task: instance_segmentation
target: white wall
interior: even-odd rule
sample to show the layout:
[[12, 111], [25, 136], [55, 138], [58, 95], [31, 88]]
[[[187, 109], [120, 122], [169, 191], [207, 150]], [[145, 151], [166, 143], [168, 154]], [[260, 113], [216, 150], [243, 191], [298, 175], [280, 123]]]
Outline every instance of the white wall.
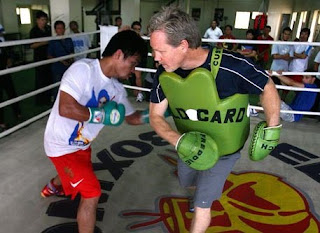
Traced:
[[293, 10], [293, 4], [294, 4], [293, 0], [284, 0], [280, 1], [276, 0], [269, 0], [268, 19], [268, 23], [271, 27], [272, 29], [270, 34], [273, 38], [277, 39], [280, 35], [281, 34], [280, 30], [280, 25], [282, 14], [292, 14]]
[[159, 11], [159, 10], [161, 7], [161, 2], [159, 1], [145, 1], [141, 0], [141, 3], [140, 16], [142, 20], [142, 32], [145, 33], [147, 32], [147, 26], [149, 23], [150, 18], [153, 16], [154, 12]]
[[4, 27], [7, 33], [16, 33], [19, 31], [18, 28], [18, 23], [16, 15], [16, 5], [15, 1], [9, 0], [1, 0], [1, 11], [2, 21], [1, 23]]
[[122, 25], [130, 25], [131, 27], [131, 23], [134, 21], [139, 21], [140, 15], [140, 0], [122, 0], [121, 3], [121, 16], [123, 21]]

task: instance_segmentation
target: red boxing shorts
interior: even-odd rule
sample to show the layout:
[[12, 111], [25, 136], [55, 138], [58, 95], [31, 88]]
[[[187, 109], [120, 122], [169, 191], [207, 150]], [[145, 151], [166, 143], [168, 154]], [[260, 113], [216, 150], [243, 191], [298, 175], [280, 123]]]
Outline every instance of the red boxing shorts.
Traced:
[[88, 198], [99, 197], [101, 194], [101, 189], [100, 184], [93, 170], [91, 159], [91, 147], [85, 150], [80, 150], [72, 153], [57, 157], [49, 157], [55, 166], [59, 176], [66, 196], [70, 195], [73, 200], [78, 193], [84, 198]]

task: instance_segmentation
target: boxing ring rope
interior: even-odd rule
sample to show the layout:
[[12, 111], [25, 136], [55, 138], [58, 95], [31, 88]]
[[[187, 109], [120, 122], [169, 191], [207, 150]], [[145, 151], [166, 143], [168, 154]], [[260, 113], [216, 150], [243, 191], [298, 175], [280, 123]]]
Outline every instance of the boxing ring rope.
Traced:
[[[102, 50], [99, 48], [95, 48], [79, 53], [65, 56], [32, 63], [2, 70], [0, 70], [0, 76], [7, 74], [24, 70], [40, 66], [75, 57], [82, 54], [86, 54]], [[320, 42], [313, 42], [271, 41], [238, 40], [224, 39], [219, 39], [215, 40], [209, 39], [202, 39], [203, 42], [223, 42], [232, 43], [255, 44], [279, 44], [302, 45], [302, 44], [314, 46], [320, 46]], [[18, 45], [27, 44], [52, 40], [62, 39], [92, 34], [100, 33], [100, 30], [92, 32], [84, 33], [80, 33], [68, 35], [51, 37], [45, 37], [33, 39], [29, 39], [16, 41], [9, 41], [0, 43], [0, 48], [3, 47]], [[56, 87], [60, 85], [60, 81], [50, 85], [6, 101], [0, 103], [0, 108], [7, 106], [38, 94]], [[44, 117], [50, 113], [51, 109], [46, 111], [0, 133], [0, 138], [8, 135], [20, 129], [25, 126], [38, 120]], [[280, 85], [276, 85], [276, 89], [299, 91], [303, 91], [320, 92], [320, 88], [302, 88], [292, 87]], [[316, 115], [320, 116], [320, 112], [297, 111], [289, 110], [281, 110], [281, 112], [297, 114], [312, 115]], [[320, 75], [320, 72], [282, 72], [281, 76], [282, 75]], [[145, 91], [149, 91], [151, 89], [134, 86], [127, 85], [123, 85], [126, 89], [131, 89]], [[139, 67], [134, 68], [138, 71], [155, 73], [156, 69], [145, 68]], [[263, 108], [258, 106], [249, 105], [248, 108], [250, 108], [263, 111]], [[142, 39], [149, 40], [150, 38], [142, 35]], [[273, 71], [272, 71], [272, 75], [281, 75]], [[148, 56], [152, 56], [152, 54], [148, 52]]]

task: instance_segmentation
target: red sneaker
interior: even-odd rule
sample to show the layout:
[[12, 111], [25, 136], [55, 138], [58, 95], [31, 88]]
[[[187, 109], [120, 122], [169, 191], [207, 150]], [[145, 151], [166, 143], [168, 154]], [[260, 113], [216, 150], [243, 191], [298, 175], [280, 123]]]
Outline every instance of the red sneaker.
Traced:
[[44, 187], [41, 192], [41, 196], [45, 198], [51, 196], [55, 195], [56, 196], [63, 196], [65, 195], [63, 190], [62, 185], [54, 185], [53, 183], [53, 179], [51, 179], [51, 181], [46, 185]]

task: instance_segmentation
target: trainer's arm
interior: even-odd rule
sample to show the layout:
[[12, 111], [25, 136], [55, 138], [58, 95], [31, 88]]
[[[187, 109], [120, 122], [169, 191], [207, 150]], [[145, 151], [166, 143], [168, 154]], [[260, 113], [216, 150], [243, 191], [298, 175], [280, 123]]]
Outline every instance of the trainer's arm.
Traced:
[[142, 111], [136, 110], [138, 111], [136, 111], [132, 114], [125, 117], [126, 123], [130, 124], [131, 125], [140, 125], [145, 123], [143, 122], [142, 121]]
[[159, 103], [154, 103], [150, 102], [149, 108], [150, 112], [150, 124], [151, 126], [156, 132], [159, 136], [167, 141], [174, 146], [175, 146], [177, 142], [181, 135], [177, 132], [171, 128], [171, 127], [165, 119], [164, 114], [167, 109], [168, 105], [168, 103], [166, 99]]
[[276, 88], [272, 80], [270, 78], [264, 88], [264, 91], [260, 94], [260, 98], [261, 104], [264, 109], [266, 120], [268, 126], [276, 126], [280, 124], [280, 100], [277, 89]]
[[79, 104], [72, 96], [67, 93], [63, 91], [60, 91], [59, 110], [59, 114], [64, 117], [82, 122], [82, 121], [86, 121], [88, 120], [90, 116], [89, 109], [86, 107]]

